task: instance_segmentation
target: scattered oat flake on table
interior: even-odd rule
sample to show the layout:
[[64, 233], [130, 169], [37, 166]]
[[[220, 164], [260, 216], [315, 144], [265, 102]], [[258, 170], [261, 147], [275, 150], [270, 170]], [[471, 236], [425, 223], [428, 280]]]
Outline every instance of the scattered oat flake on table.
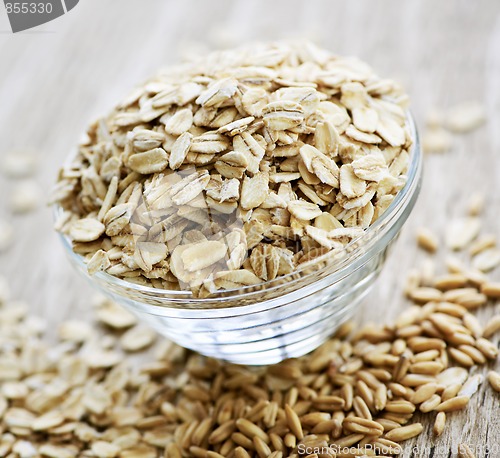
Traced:
[[453, 146], [453, 137], [446, 129], [439, 127], [434, 128], [430, 128], [424, 131], [422, 138], [422, 148], [425, 153], [443, 153], [447, 152], [451, 150]]
[[26, 153], [15, 152], [17, 153], [7, 153], [2, 159], [0, 169], [7, 178], [25, 178], [34, 174], [36, 167], [36, 156]]
[[484, 376], [480, 374], [476, 374], [469, 377], [467, 381], [465, 382], [460, 390], [457, 394], [457, 396], [465, 396], [472, 397], [478, 390], [480, 386], [484, 380]]
[[11, 224], [4, 221], [0, 221], [0, 254], [10, 248], [14, 240], [14, 229]]
[[473, 267], [483, 272], [487, 272], [497, 267], [500, 263], [500, 249], [496, 248], [489, 248], [481, 252], [474, 256], [472, 263]]
[[446, 124], [447, 128], [454, 132], [465, 133], [474, 130], [483, 124], [486, 120], [486, 116], [484, 106], [478, 102], [464, 102], [449, 109], [446, 118]]
[[38, 208], [42, 201], [43, 192], [38, 184], [32, 180], [26, 180], [13, 185], [10, 198], [10, 207], [13, 212], [22, 214], [32, 212]]
[[436, 261], [432, 258], [426, 258], [421, 262], [420, 269], [420, 282], [421, 286], [429, 287], [433, 285], [435, 281], [436, 271]]
[[464, 248], [476, 238], [479, 233], [481, 226], [480, 220], [475, 217], [467, 217], [455, 219], [449, 222], [446, 231], [446, 243], [449, 249], [460, 250]]
[[126, 351], [135, 352], [146, 348], [153, 344], [157, 336], [156, 332], [150, 328], [141, 324], [130, 329], [124, 333], [120, 340], [121, 347]]
[[111, 327], [117, 329], [123, 329], [128, 328], [136, 324], [137, 320], [135, 316], [116, 303], [110, 300], [105, 300], [102, 304], [98, 306], [96, 313], [98, 320]]
[[436, 108], [433, 108], [427, 112], [425, 120], [426, 127], [430, 129], [435, 129], [443, 126], [445, 118], [444, 113]]
[[453, 384], [458, 384], [462, 385], [466, 380], [468, 376], [468, 372], [467, 369], [460, 367], [451, 367], [446, 369], [442, 372], [436, 376], [436, 382], [447, 387]]
[[59, 327], [59, 338], [64, 341], [83, 342], [87, 340], [92, 336], [93, 332], [92, 327], [86, 322], [82, 320], [72, 320], [63, 322]]
[[485, 206], [486, 198], [485, 193], [478, 191], [472, 193], [468, 199], [467, 204], [467, 208], [469, 216], [478, 216], [483, 210]]
[[89, 367], [94, 369], [103, 368], [109, 368], [117, 365], [122, 361], [122, 357], [119, 352], [102, 350], [100, 351], [94, 351], [86, 353], [83, 357], [84, 361]]
[[495, 247], [497, 243], [496, 237], [491, 234], [480, 235], [474, 242], [472, 242], [469, 248], [469, 253], [473, 256], [478, 254], [487, 249]]
[[432, 253], [436, 251], [438, 247], [438, 242], [437, 238], [433, 232], [427, 228], [423, 227], [418, 229], [416, 235], [417, 241], [420, 247]]

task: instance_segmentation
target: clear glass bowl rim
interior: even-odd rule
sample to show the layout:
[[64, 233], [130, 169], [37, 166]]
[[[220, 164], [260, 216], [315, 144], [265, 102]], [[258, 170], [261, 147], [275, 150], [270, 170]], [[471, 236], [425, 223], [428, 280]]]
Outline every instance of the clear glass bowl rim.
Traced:
[[[336, 264], [314, 269], [314, 262], [309, 263], [303, 268], [286, 275], [278, 277], [274, 280], [255, 285], [221, 291], [213, 294], [206, 298], [195, 298], [190, 291], [167, 290], [141, 285], [124, 280], [104, 272], [94, 274], [95, 279], [108, 285], [114, 290], [123, 290], [130, 291], [138, 296], [150, 297], [164, 301], [172, 301], [170, 307], [178, 309], [182, 302], [189, 301], [191, 311], [197, 310], [196, 304], [200, 305], [199, 310], [211, 310], [203, 305], [210, 301], [218, 300], [224, 302], [247, 297], [260, 293], [268, 292], [274, 289], [282, 288], [284, 284], [288, 285], [291, 289], [284, 290], [284, 294], [290, 291], [294, 291], [293, 284], [300, 281], [309, 286], [308, 277], [313, 282], [320, 281], [327, 277], [333, 283], [337, 282], [362, 265], [374, 255], [373, 251], [377, 249], [377, 244], [364, 243], [364, 240], [368, 241], [376, 239], [375, 235], [387, 225], [395, 225], [399, 219], [394, 217], [399, 214], [402, 206], [410, 199], [412, 194], [418, 191], [422, 166], [422, 155], [418, 133], [413, 115], [408, 110], [407, 115], [408, 125], [413, 141], [410, 151], [410, 162], [408, 168], [406, 185], [397, 193], [393, 201], [382, 215], [357, 238], [347, 245], [346, 250], [355, 243], [360, 245]], [[86, 272], [86, 266], [82, 256], [75, 253], [72, 248], [71, 241], [67, 235], [59, 233], [63, 245], [73, 261]], [[328, 254], [317, 259], [317, 263], [325, 262], [328, 258]], [[56, 217], [62, 209], [56, 204], [54, 210]], [[161, 304], [161, 308], [169, 308], [169, 303]], [[309, 269], [313, 271], [302, 275], [301, 272]], [[218, 306], [216, 310], [224, 310], [225, 306]], [[231, 309], [238, 308], [238, 305], [230, 305]], [[244, 302], [241, 307], [249, 304]]]

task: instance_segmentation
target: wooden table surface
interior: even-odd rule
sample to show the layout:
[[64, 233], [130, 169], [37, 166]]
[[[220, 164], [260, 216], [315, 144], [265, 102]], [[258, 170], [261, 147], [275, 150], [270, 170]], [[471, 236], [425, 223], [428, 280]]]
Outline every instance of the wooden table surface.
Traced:
[[[4, 8], [0, 6], [0, 158], [10, 151], [32, 151], [38, 158], [37, 179], [45, 197], [54, 181], [58, 167], [77, 141], [90, 119], [108, 109], [132, 87], [160, 66], [176, 61], [182, 56], [256, 39], [309, 38], [337, 53], [357, 55], [372, 64], [380, 74], [401, 80], [413, 98], [412, 108], [419, 124], [423, 126], [426, 114], [433, 107], [444, 109], [458, 102], [473, 100], [484, 103], [488, 119], [487, 125], [469, 134], [455, 137], [453, 152], [425, 157], [425, 179], [420, 199], [402, 234], [380, 279], [364, 303], [363, 320], [391, 319], [407, 305], [401, 297], [401, 284], [405, 274], [426, 257], [414, 244], [414, 229], [422, 224], [440, 231], [449, 219], [464, 214], [467, 196], [476, 190], [483, 191], [489, 196], [484, 218], [485, 231], [500, 236], [500, 73], [500, 3], [496, 0], [471, 1], [399, 0], [181, 0], [83, 0], [71, 12], [56, 20], [28, 32], [11, 34]], [[44, 207], [27, 215], [12, 216], [7, 209], [15, 182], [0, 176], [0, 218], [12, 221], [16, 230], [14, 245], [0, 257], [0, 274], [8, 278], [13, 297], [27, 301], [33, 312], [56, 324], [69, 317], [82, 318], [89, 315], [88, 299], [92, 292], [91, 287], [73, 271], [65, 258], [59, 241], [51, 226], [51, 211]], [[424, 434], [406, 447], [404, 456], [445, 458], [456, 455], [457, 444], [467, 441], [479, 457], [500, 457], [500, 418], [499, 398], [485, 383], [464, 412], [450, 415], [446, 431], [440, 439], [432, 439], [430, 418], [421, 420], [428, 426]], [[482, 321], [494, 313], [494, 305], [479, 313]], [[419, 445], [420, 452], [412, 452], [410, 445]]]

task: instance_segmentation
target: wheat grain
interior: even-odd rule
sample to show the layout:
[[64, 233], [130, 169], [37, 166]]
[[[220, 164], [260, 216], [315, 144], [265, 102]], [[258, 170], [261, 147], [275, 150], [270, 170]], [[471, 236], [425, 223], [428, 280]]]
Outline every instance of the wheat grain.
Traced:
[[481, 292], [487, 296], [491, 298], [500, 298], [500, 283], [492, 282], [486, 282], [481, 285]]
[[457, 396], [442, 402], [435, 409], [436, 411], [441, 412], [450, 412], [454, 411], [461, 410], [467, 405], [470, 399], [469, 396]]
[[419, 435], [423, 430], [423, 425], [419, 423], [415, 423], [413, 424], [394, 429], [388, 432], [385, 436], [385, 438], [398, 442], [404, 441]]
[[496, 392], [500, 392], [500, 374], [497, 372], [493, 371], [489, 371], [487, 377], [488, 381], [490, 385]]
[[440, 436], [443, 432], [445, 427], [446, 420], [446, 416], [445, 412], [439, 412], [436, 417], [433, 427], [433, 432], [436, 436]]

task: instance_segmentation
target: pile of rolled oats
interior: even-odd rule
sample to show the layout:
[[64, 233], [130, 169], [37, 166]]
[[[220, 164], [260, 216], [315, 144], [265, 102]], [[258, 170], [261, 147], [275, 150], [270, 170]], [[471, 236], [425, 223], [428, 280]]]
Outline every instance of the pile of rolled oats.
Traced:
[[54, 200], [63, 210], [55, 227], [72, 239], [74, 251], [84, 257], [90, 273], [102, 271], [133, 282], [165, 289], [185, 289], [200, 294], [260, 283], [297, 270], [301, 265], [333, 251], [339, 251], [371, 225], [386, 210], [405, 183], [412, 139], [406, 116], [407, 97], [394, 81], [379, 78], [367, 65], [355, 59], [335, 56], [309, 43], [292, 44], [268, 44], [211, 54], [202, 60], [167, 69], [137, 89], [108, 115], [90, 125], [87, 141], [80, 145], [73, 163], [61, 170]]
[[[442, 435], [450, 418], [465, 408], [484, 382], [484, 365], [497, 361], [500, 315], [493, 316], [484, 326], [473, 313], [481, 306], [500, 298], [500, 286], [474, 267], [474, 259], [492, 246], [476, 233], [463, 245], [452, 239], [451, 249], [469, 248], [471, 262], [447, 261], [447, 272], [436, 274], [427, 264], [410, 275], [405, 292], [414, 304], [391, 323], [367, 325], [354, 331], [352, 324], [345, 324], [332, 339], [309, 355], [267, 367], [242, 367], [200, 356], [159, 338], [116, 304], [102, 298], [95, 303], [95, 314], [103, 329], [84, 321], [73, 320], [60, 324], [57, 343], [50, 346], [42, 334], [46, 326], [19, 303], [10, 302], [7, 285], [0, 277], [0, 456], [12, 458], [266, 458], [305, 457], [402, 456], [405, 441], [426, 432], [425, 423], [414, 422], [415, 413], [424, 413], [434, 425], [427, 434]], [[428, 230], [418, 232], [418, 243], [429, 252], [442, 248], [438, 237]], [[500, 393], [500, 373], [491, 369], [486, 377], [492, 389]], [[461, 443], [458, 456], [474, 458], [473, 447]]]

